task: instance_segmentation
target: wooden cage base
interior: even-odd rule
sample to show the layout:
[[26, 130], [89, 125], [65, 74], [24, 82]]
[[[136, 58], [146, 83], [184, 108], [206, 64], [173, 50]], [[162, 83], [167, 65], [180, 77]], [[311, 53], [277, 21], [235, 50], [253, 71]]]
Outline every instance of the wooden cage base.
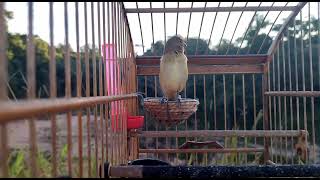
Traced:
[[320, 165], [317, 164], [313, 165], [272, 165], [250, 166], [145, 166], [141, 165], [123, 166], [109, 166], [107, 162], [104, 167], [105, 171], [106, 178], [113, 177], [149, 178], [157, 177], [164, 178], [208, 178], [229, 177], [227, 178], [236, 177], [320, 177]]
[[132, 130], [130, 131], [129, 132], [129, 136], [134, 137], [143, 137], [154, 138], [159, 137], [157, 138], [164, 137], [294, 137], [305, 136], [309, 133], [305, 130], [197, 130], [175, 131], [146, 131]]

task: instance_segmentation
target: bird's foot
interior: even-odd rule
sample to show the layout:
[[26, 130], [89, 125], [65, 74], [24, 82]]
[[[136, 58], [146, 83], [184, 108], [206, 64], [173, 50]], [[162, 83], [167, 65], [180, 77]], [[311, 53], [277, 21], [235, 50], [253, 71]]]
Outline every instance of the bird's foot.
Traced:
[[182, 100], [181, 95], [178, 95], [176, 102], [177, 100], [177, 105], [180, 109], [181, 105], [181, 98]]
[[167, 98], [164, 97], [160, 99], [160, 103], [163, 104], [168, 102]]

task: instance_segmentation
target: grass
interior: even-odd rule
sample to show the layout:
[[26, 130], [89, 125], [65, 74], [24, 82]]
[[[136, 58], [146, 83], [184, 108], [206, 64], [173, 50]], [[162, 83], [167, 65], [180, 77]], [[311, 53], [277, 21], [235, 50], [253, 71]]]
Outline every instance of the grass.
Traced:
[[[32, 177], [31, 174], [31, 169], [29, 163], [28, 165], [28, 160], [27, 156], [28, 152], [26, 149], [19, 149], [11, 152], [8, 160], [9, 178], [28, 178]], [[45, 178], [49, 178], [53, 177], [52, 174], [52, 155], [44, 152], [39, 152], [36, 158], [39, 171], [39, 177]], [[64, 145], [59, 154], [58, 159], [58, 166], [57, 170], [58, 172], [58, 176], [64, 176], [68, 175], [67, 166], [67, 145]], [[78, 162], [78, 158], [72, 158], [72, 177], [79, 177]], [[91, 177], [95, 177], [97, 172], [96, 171], [96, 162], [94, 156], [91, 159]], [[88, 178], [88, 173], [87, 169], [88, 163], [84, 162], [84, 169], [83, 176]], [[88, 158], [83, 158], [85, 160]]]

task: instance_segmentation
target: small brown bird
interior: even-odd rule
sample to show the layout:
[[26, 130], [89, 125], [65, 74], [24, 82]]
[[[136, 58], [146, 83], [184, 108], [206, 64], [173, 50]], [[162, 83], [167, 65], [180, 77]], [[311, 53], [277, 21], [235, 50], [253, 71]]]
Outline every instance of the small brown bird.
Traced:
[[[187, 62], [188, 60], [184, 53], [185, 51], [186, 43], [182, 37], [177, 35], [170, 38], [165, 45], [164, 53], [160, 61], [160, 72], [159, 76], [161, 89], [164, 95], [164, 99], [170, 100], [176, 100], [180, 103], [181, 96], [178, 94], [185, 88], [188, 77], [188, 69]], [[162, 101], [163, 103], [163, 98]]]

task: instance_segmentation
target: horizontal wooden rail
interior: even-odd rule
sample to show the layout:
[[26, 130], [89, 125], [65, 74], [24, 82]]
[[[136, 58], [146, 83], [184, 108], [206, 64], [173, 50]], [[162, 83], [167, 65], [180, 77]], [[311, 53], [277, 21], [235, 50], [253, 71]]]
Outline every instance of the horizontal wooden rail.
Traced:
[[307, 130], [190, 130], [188, 131], [150, 131], [134, 132], [130, 132], [131, 136], [146, 137], [152, 138], [159, 137], [231, 137], [235, 136], [240, 137], [293, 137], [305, 135], [307, 134]]
[[[204, 65], [200, 66], [192, 65], [188, 65], [188, 68], [189, 74], [254, 74], [263, 73], [263, 65]], [[160, 70], [159, 66], [137, 66], [137, 75], [159, 75]]]
[[[187, 56], [189, 65], [237, 65], [258, 64], [263, 64], [268, 61], [267, 60], [268, 56], [266, 55], [199, 55], [195, 56], [193, 55], [189, 55], [191, 56]], [[139, 56], [137, 57], [136, 58], [136, 64], [139, 65], [145, 66], [152, 65], [159, 65], [160, 63], [161, 56]]]
[[0, 102], [0, 124], [3, 123], [14, 120], [20, 120], [24, 118], [29, 118], [34, 117], [45, 114], [52, 113], [56, 113], [65, 112], [82, 108], [93, 106], [99, 104], [104, 104], [109, 102], [128, 99], [136, 97], [137, 96], [136, 92], [131, 94], [110, 96], [85, 97], [77, 98], [66, 98], [48, 99], [26, 100], [22, 100], [17, 102], [9, 101], [4, 101]]
[[270, 91], [265, 93], [266, 96], [285, 96], [302, 97], [320, 97], [320, 91]]
[[186, 12], [220, 12], [239, 11], [290, 11], [294, 10], [296, 6], [251, 6], [247, 7], [203, 7], [183, 8], [137, 8], [131, 8], [125, 9], [126, 13], [162, 13], [166, 12], [167, 13]]
[[263, 152], [264, 150], [264, 148], [225, 148], [223, 149], [139, 149], [139, 153], [209, 153], [207, 152], [216, 153], [224, 153], [241, 152]]

